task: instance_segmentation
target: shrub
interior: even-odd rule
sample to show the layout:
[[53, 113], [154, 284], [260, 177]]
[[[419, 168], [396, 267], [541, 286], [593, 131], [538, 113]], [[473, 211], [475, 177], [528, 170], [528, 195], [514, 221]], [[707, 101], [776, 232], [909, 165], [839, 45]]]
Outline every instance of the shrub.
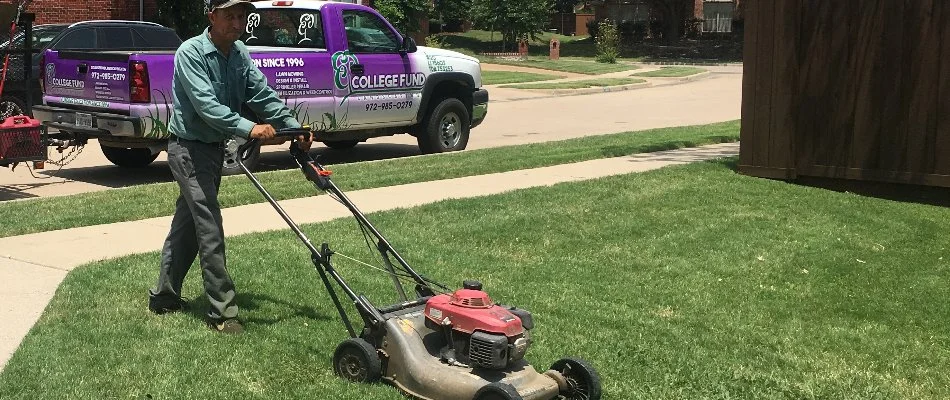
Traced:
[[444, 48], [444, 38], [440, 35], [430, 35], [425, 37], [425, 46], [432, 48]]
[[598, 35], [596, 39], [596, 46], [597, 50], [596, 61], [603, 63], [616, 63], [618, 52], [619, 38], [617, 32], [617, 28], [609, 21], [605, 20], [600, 23], [598, 27]]

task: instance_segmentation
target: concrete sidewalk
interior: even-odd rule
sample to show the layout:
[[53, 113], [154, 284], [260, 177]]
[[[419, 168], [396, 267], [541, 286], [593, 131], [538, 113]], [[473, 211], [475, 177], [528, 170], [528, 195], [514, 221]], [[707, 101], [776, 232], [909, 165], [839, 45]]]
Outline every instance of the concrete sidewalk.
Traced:
[[[4, 238], [0, 238], [0, 281], [5, 282], [0, 289], [0, 298], [4, 298], [0, 311], [0, 367], [4, 366], [29, 330], [40, 316], [68, 271], [87, 263], [131, 254], [160, 250], [171, 221], [171, 216], [143, 220], [54, 231]], [[548, 167], [355, 191], [346, 193], [365, 213], [416, 206], [447, 199], [485, 196], [514, 190], [651, 170], [667, 166], [738, 155], [738, 143], [731, 143], [582, 162]], [[229, 236], [288, 228], [268, 202], [224, 209], [225, 230]], [[320, 195], [280, 202], [295, 221], [300, 224], [326, 221], [350, 215], [346, 209], [326, 196]]]

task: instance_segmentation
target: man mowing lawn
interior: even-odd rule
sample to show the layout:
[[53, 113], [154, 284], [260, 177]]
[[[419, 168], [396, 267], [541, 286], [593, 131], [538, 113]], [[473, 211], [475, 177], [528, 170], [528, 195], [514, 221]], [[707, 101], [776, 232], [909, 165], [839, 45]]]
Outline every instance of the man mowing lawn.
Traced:
[[[234, 284], [226, 267], [224, 234], [218, 197], [224, 153], [224, 142], [234, 134], [255, 140], [275, 137], [275, 128], [269, 124], [256, 124], [240, 116], [239, 109], [244, 103], [268, 121], [294, 128], [301, 126], [254, 65], [245, 47], [236, 41], [242, 32], [248, 14], [255, 7], [246, 0], [207, 0], [206, 5], [210, 26], [205, 32], [185, 42], [176, 53], [173, 83], [175, 108], [169, 127], [168, 162], [180, 189], [172, 224], [161, 255], [161, 267], [156, 287], [150, 291], [149, 309], [157, 315], [180, 310], [185, 306], [181, 296], [183, 281], [195, 258], [199, 253], [205, 292], [210, 303], [208, 325], [218, 332], [235, 334], [243, 332], [243, 326], [237, 319], [238, 309]], [[246, 75], [227, 73], [239, 67], [249, 71]]]

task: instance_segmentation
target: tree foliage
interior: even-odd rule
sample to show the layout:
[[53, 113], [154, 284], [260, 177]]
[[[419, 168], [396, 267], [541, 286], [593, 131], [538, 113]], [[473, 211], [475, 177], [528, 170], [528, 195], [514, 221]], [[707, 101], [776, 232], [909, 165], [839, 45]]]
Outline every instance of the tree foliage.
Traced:
[[188, 39], [202, 32], [209, 24], [207, 16], [204, 9], [204, 2], [200, 0], [157, 0], [157, 12], [152, 21], [174, 29], [182, 39]]
[[429, 0], [375, 0], [373, 4], [374, 8], [399, 30], [403, 33], [416, 33], [420, 31], [420, 19], [426, 17], [430, 13], [431, 9]]
[[660, 33], [663, 40], [668, 41], [674, 41], [680, 39], [685, 31], [686, 24], [693, 19], [693, 15], [695, 4], [695, 0], [644, 0], [659, 19], [658, 23], [653, 25], [659, 28], [660, 32], [654, 32], [654, 35]]
[[550, 14], [553, 4], [553, 0], [473, 0], [471, 14], [474, 23], [484, 29], [500, 32], [503, 36], [502, 51], [507, 50], [509, 45], [515, 45], [519, 39], [528, 38], [537, 39], [539, 34], [544, 31], [550, 22]]
[[584, 2], [577, 0], [553, 0], [553, 10], [557, 12], [564, 13], [574, 13], [574, 7]]
[[438, 17], [440, 19], [444, 22], [453, 21], [462, 21], [469, 20], [471, 17], [472, 0], [437, 0], [434, 6], [434, 10]]

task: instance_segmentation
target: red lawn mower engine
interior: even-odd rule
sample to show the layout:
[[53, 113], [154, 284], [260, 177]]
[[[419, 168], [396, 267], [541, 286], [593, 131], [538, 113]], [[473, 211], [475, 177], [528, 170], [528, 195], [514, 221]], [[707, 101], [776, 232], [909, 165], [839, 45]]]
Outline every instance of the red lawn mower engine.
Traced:
[[443, 361], [453, 365], [479, 367], [490, 369], [505, 369], [510, 363], [522, 360], [530, 344], [529, 330], [533, 328], [532, 316], [528, 311], [511, 307], [495, 305], [486, 292], [482, 291], [482, 286], [479, 281], [463, 281], [463, 287], [452, 294], [443, 294], [435, 296], [428, 300], [425, 308], [426, 326], [433, 330], [444, 333], [447, 345], [439, 352]]

